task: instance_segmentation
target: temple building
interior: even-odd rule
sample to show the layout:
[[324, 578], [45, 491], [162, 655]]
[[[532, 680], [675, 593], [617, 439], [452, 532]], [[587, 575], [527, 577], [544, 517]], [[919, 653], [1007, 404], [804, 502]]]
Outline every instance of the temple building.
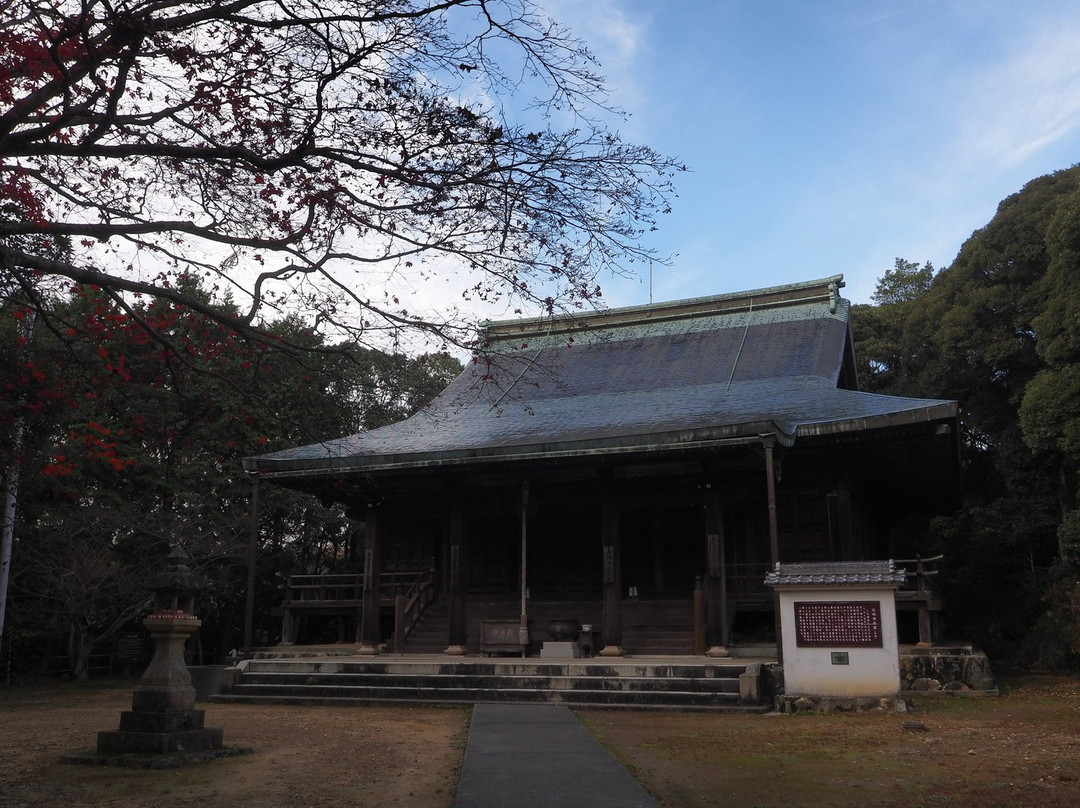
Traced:
[[[776, 563], [897, 559], [915, 555], [912, 529], [955, 507], [959, 497], [957, 402], [869, 394], [857, 389], [849, 302], [840, 296], [842, 276], [771, 288], [573, 315], [490, 323], [473, 361], [428, 407], [402, 422], [360, 434], [245, 459], [245, 468], [260, 479], [344, 504], [365, 529], [356, 618], [357, 642], [375, 651], [394, 628], [383, 586], [387, 573], [429, 575], [434, 596], [413, 630], [436, 627], [436, 645], [455, 654], [482, 651], [481, 618], [529, 623], [542, 616], [572, 616], [592, 627], [596, 650], [606, 654], [695, 653], [693, 602], [704, 602], [704, 644], [720, 655], [744, 643], [775, 640], [774, 600], [763, 580]], [[286, 602], [287, 633], [303, 602]]]

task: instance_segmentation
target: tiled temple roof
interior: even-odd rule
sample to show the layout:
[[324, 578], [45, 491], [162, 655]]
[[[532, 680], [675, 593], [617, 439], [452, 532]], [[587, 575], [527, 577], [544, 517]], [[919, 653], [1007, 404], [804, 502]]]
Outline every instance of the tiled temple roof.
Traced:
[[769, 433], [788, 446], [799, 438], [956, 419], [956, 402], [875, 395], [856, 390], [849, 324], [849, 303], [837, 295], [843, 280], [838, 277], [748, 292], [587, 314], [571, 319], [519, 320], [488, 324], [488, 345], [428, 407], [405, 421], [363, 433], [245, 459], [245, 468], [270, 476], [289, 476], [351, 470], [381, 470], [625, 452], [653, 452], [752, 440]]

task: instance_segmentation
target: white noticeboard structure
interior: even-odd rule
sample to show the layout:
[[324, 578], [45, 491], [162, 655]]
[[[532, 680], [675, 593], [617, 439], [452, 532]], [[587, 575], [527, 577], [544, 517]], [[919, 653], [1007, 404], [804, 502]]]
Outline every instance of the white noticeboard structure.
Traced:
[[905, 580], [904, 569], [896, 569], [892, 561], [868, 561], [864, 562], [780, 563], [767, 574], [765, 582], [778, 594], [779, 602], [784, 683], [784, 699], [826, 699], [865, 702], [869, 700], [898, 700], [900, 695], [900, 668], [895, 603], [895, 592]]

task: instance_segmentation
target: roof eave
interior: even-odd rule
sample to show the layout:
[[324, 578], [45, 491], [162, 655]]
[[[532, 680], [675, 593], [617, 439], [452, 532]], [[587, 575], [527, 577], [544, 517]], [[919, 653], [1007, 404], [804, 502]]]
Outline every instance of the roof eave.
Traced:
[[796, 432], [796, 437], [821, 437], [838, 434], [875, 431], [883, 429], [954, 420], [958, 417], [958, 406], [956, 401], [944, 401], [930, 406], [863, 417], [820, 422], [800, 425]]
[[942, 402], [931, 406], [865, 417], [800, 424], [793, 434], [781, 428], [771, 419], [722, 426], [584, 440], [391, 455], [328, 456], [293, 460], [253, 456], [243, 458], [243, 469], [264, 478], [299, 478], [326, 475], [464, 467], [517, 462], [536, 462], [575, 458], [597, 458], [636, 454], [654, 454], [708, 449], [757, 443], [764, 435], [772, 436], [785, 446], [791, 447], [797, 438], [810, 438], [859, 433], [875, 433], [892, 428], [956, 420], [957, 408], [956, 402]]
[[769, 420], [726, 426], [548, 444], [538, 444], [398, 455], [366, 455], [296, 460], [268, 460], [259, 456], [245, 457], [242, 461], [245, 470], [266, 479], [307, 477], [325, 475], [446, 468], [526, 461], [533, 462], [574, 458], [602, 457], [637, 454], [653, 454], [721, 448], [727, 446], [755, 444], [765, 435], [773, 436], [783, 445], [791, 446], [794, 438]]

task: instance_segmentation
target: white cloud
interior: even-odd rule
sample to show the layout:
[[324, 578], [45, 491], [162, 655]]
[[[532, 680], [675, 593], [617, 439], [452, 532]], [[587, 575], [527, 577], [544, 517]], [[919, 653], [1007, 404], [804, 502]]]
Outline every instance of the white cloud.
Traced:
[[583, 41], [600, 64], [600, 70], [613, 94], [616, 106], [632, 110], [643, 95], [634, 78], [634, 67], [640, 55], [648, 20], [631, 17], [621, 0], [597, 0], [584, 4], [576, 0], [549, 0], [542, 3], [545, 12], [570, 30], [575, 37]]
[[1074, 23], [1045, 30], [973, 83], [969, 90], [969, 102], [961, 105], [957, 111], [963, 116], [960, 129], [968, 162], [1010, 167], [1021, 163], [1080, 128], [1080, 26]]

